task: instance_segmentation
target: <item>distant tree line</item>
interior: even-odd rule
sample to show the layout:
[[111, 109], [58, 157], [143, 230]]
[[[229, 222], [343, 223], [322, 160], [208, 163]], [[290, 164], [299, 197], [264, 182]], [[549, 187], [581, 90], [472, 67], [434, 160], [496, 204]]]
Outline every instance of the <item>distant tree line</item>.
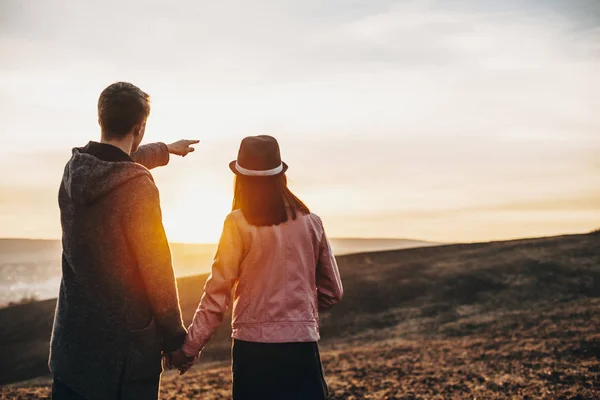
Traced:
[[26, 304], [37, 302], [39, 300], [37, 296], [33, 294], [25, 296], [19, 300], [15, 301], [12, 301], [8, 303], [8, 307]]

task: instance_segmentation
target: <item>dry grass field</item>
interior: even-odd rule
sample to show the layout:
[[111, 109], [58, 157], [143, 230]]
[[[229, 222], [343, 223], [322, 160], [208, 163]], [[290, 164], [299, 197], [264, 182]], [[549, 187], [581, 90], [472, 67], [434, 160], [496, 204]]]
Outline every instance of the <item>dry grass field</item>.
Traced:
[[[468, 245], [454, 245], [343, 256], [338, 259], [347, 291], [343, 302], [331, 312], [322, 316], [323, 360], [333, 399], [600, 399], [600, 234], [593, 234]], [[52, 301], [0, 309], [1, 377], [0, 398], [48, 398], [50, 379], [43, 377], [53, 305]], [[161, 399], [230, 399], [231, 378], [228, 364], [229, 330], [225, 323], [207, 349], [200, 363], [183, 377], [169, 371], [163, 375]], [[183, 278], [179, 283], [184, 317], [189, 321], [200, 296], [204, 277]], [[14, 383], [38, 376], [42, 378]]]

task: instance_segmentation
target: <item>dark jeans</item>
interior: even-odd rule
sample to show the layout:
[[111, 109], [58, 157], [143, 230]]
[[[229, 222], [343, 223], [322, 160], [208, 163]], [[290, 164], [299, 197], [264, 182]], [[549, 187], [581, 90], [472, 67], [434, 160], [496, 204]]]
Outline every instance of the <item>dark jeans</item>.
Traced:
[[[119, 399], [123, 400], [152, 399], [158, 399], [160, 380], [158, 379], [150, 379], [146, 380], [129, 381], [124, 383], [121, 388]], [[52, 388], [52, 400], [85, 400], [85, 397], [78, 394], [58, 379], [54, 378]]]
[[85, 398], [72, 390], [58, 379], [54, 378], [52, 386], [52, 400], [85, 400]]
[[328, 392], [323, 373], [317, 342], [301, 343], [259, 343], [234, 340], [232, 353], [233, 363], [232, 367], [233, 377], [233, 400], [282, 400], [322, 400], [327, 398]]

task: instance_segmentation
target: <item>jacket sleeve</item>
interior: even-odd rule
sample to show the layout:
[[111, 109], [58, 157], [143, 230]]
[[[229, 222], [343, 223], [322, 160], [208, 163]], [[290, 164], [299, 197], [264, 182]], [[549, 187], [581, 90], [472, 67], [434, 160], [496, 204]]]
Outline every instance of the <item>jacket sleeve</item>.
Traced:
[[316, 277], [318, 300], [318, 307], [319, 311], [323, 311], [329, 309], [338, 303], [342, 299], [343, 293], [343, 288], [337, 263], [332, 251], [330, 243], [324, 231], [323, 231], [316, 271]]
[[239, 273], [239, 268], [243, 255], [243, 242], [236, 223], [230, 214], [225, 221], [211, 273], [204, 287], [204, 292], [192, 322], [188, 329], [188, 333], [182, 349], [189, 356], [197, 356], [203, 349], [221, 323], [231, 300], [232, 289], [237, 284]]
[[153, 143], [140, 146], [137, 151], [131, 154], [132, 159], [137, 163], [142, 165], [148, 169], [152, 169], [158, 167], [167, 165], [170, 159], [168, 148], [164, 143], [159, 142], [157, 143]]
[[129, 211], [125, 229], [143, 281], [155, 319], [161, 331], [163, 339], [163, 351], [168, 352], [176, 350], [182, 345], [186, 332], [182, 319], [176, 283], [173, 270], [170, 249], [162, 223], [162, 218], [158, 190], [150, 177], [145, 177], [137, 181], [130, 195], [132, 207]]

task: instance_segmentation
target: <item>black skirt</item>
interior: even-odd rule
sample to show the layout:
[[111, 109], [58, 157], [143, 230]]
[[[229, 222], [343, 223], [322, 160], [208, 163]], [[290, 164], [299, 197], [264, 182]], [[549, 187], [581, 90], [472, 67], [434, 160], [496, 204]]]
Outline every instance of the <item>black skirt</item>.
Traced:
[[233, 400], [261, 399], [318, 400], [327, 399], [328, 391], [323, 372], [318, 346], [316, 342], [302, 343], [264, 343], [250, 342], [234, 339], [232, 352], [233, 364], [232, 368], [233, 376]]

